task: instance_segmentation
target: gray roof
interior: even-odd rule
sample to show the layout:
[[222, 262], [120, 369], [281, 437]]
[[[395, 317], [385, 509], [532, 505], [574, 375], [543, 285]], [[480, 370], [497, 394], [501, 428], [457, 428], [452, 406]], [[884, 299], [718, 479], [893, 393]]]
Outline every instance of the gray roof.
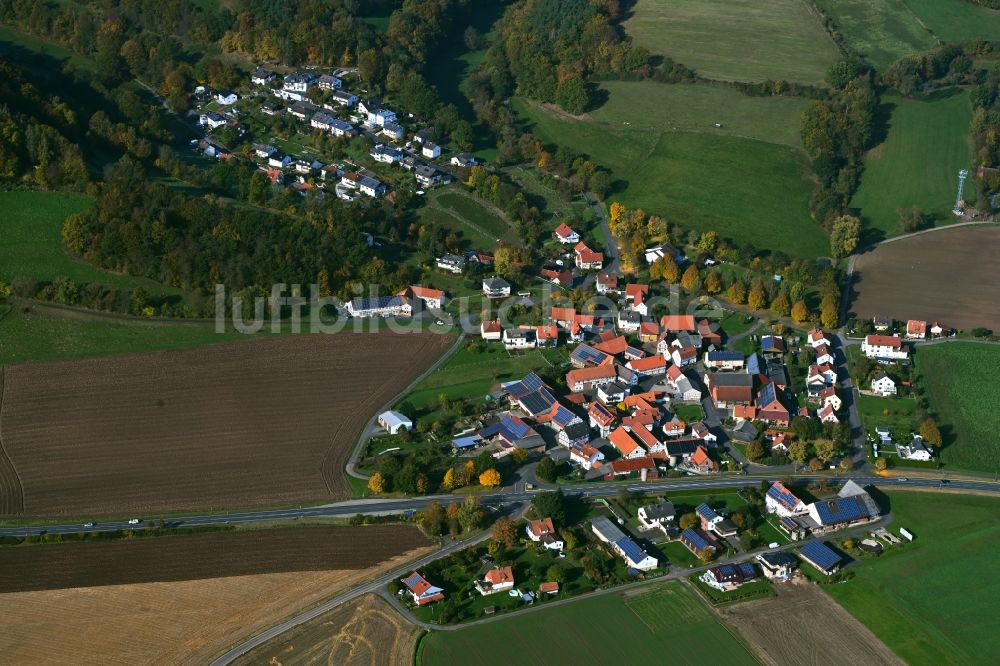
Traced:
[[671, 501], [664, 499], [660, 503], [643, 507], [646, 516], [651, 519], [664, 519], [674, 517], [675, 513], [675, 508]]
[[620, 539], [625, 538], [625, 534], [605, 516], [598, 516], [591, 520], [591, 525], [593, 530], [601, 535], [603, 539], [609, 542], [614, 542]]
[[483, 282], [484, 286], [491, 289], [497, 289], [508, 288], [512, 285], [501, 277], [495, 276], [493, 277], [484, 279]]

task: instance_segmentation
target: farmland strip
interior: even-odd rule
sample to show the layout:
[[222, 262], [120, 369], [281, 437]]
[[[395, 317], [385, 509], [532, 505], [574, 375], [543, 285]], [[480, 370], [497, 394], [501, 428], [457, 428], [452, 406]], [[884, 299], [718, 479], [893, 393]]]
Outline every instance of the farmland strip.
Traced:
[[4, 408], [6, 404], [5, 398], [6, 382], [6, 366], [0, 366], [0, 515], [15, 515], [23, 512], [23, 487], [17, 471], [9, 457], [4, 445], [3, 424]]

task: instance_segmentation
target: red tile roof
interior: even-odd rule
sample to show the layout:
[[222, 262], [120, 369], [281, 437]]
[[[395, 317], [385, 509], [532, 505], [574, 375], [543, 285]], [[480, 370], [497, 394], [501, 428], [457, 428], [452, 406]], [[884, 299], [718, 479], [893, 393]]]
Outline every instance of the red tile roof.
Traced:
[[671, 331], [688, 331], [693, 332], [697, 330], [697, 326], [693, 315], [664, 315], [660, 321], [660, 325], [663, 329]]
[[901, 339], [897, 336], [875, 335], [868, 335], [865, 339], [866, 344], [870, 346], [886, 346], [896, 348], [900, 348], [902, 344]]
[[509, 583], [513, 584], [514, 580], [512, 569], [510, 566], [505, 566], [488, 571], [485, 576], [485, 580], [493, 585], [497, 585], [505, 583]]
[[562, 223], [556, 228], [554, 233], [558, 236], [565, 238], [575, 233], [575, 231], [565, 223]]
[[636, 304], [642, 303], [645, 296], [648, 296], [649, 290], [649, 285], [641, 284], [629, 283], [626, 287], [625, 293], [627, 298], [632, 300]]
[[633, 370], [639, 372], [646, 372], [661, 368], [665, 368], [666, 364], [666, 359], [660, 355], [654, 355], [643, 358], [629, 361], [627, 365]]
[[612, 431], [609, 437], [609, 442], [625, 456], [627, 456], [642, 448], [622, 426]]
[[607, 354], [615, 355], [624, 353], [628, 346], [628, 342], [624, 336], [617, 336], [593, 346], [594, 348]]
[[617, 373], [615, 367], [610, 364], [602, 365], [573, 370], [567, 373], [566, 377], [567, 385], [571, 386], [579, 382], [590, 382], [595, 380], [615, 377]]

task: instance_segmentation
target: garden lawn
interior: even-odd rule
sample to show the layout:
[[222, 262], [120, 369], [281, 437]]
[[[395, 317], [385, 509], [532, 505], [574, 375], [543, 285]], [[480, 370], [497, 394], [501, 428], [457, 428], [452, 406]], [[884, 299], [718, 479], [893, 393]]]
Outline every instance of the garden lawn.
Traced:
[[730, 0], [724, 3], [713, 0], [638, 0], [624, 28], [637, 44], [645, 47], [655, 54], [668, 56], [708, 78], [746, 81], [783, 80], [821, 84], [828, 67], [839, 59], [837, 47], [826, 33], [817, 17], [802, 0], [769, 0], [765, 2], [750, 0]]
[[59, 277], [66, 277], [78, 282], [98, 283], [121, 288], [143, 287], [149, 293], [156, 295], [175, 295], [181, 291], [152, 280], [110, 273], [73, 258], [62, 250], [61, 232], [63, 223], [70, 214], [85, 211], [92, 201], [86, 196], [61, 192], [12, 191], [0, 193], [0, 239], [0, 280], [11, 282], [18, 277], [28, 277], [47, 282]]
[[512, 234], [516, 235], [511, 225], [505, 220], [499, 217], [472, 196], [467, 194], [454, 191], [442, 191], [434, 195], [433, 204], [461, 220], [468, 226], [474, 229], [487, 238], [492, 237], [494, 244], [497, 240], [504, 239], [510, 241]]
[[[897, 397], [883, 397], [868, 395], [859, 395], [857, 403], [863, 425], [869, 431], [873, 432], [876, 427], [883, 426], [888, 427], [893, 433], [896, 440], [901, 442], [908, 441], [909, 433], [916, 432], [919, 425], [916, 420], [916, 402], [915, 398]], [[883, 413], [888, 409], [888, 414]]]
[[949, 343], [941, 345], [919, 347], [915, 356], [918, 371], [929, 398], [930, 408], [941, 429], [945, 445], [940, 454], [940, 460], [949, 466], [1000, 474], [1000, 441], [996, 435], [1000, 430], [1000, 413], [996, 410], [1000, 402], [1000, 390], [996, 382], [996, 371], [1000, 366], [1000, 346], [971, 343]]
[[[965, 92], [932, 101], [911, 100], [895, 96], [886, 96], [883, 101], [891, 106], [888, 135], [884, 142], [867, 153], [861, 184], [852, 202], [852, 206], [858, 208], [872, 234], [868, 242], [902, 234], [897, 209], [915, 206], [936, 217], [936, 224], [952, 223], [955, 219], [951, 211], [954, 204], [959, 170], [972, 168], [972, 152], [969, 134], [972, 111], [968, 96]], [[970, 181], [966, 185], [966, 196], [973, 195], [974, 185]]]
[[866, 625], [902, 659], [910, 665], [995, 663], [1000, 650], [1000, 632], [996, 631], [997, 601], [1000, 597], [1000, 578], [988, 574], [995, 566], [996, 546], [1000, 541], [1000, 522], [996, 521], [1000, 498], [896, 491], [889, 494], [894, 518], [892, 532], [903, 526], [915, 535], [915, 541], [891, 547], [879, 558], [864, 558], [851, 569], [856, 576], [847, 583], [823, 586], [824, 590]]
[[921, 20], [934, 35], [948, 43], [957, 43], [978, 38], [990, 40], [1000, 40], [1000, 11], [976, 5], [969, 0], [902, 0], [905, 5]]
[[[855, 50], [879, 70], [884, 72], [892, 64], [905, 55], [930, 50], [935, 44], [934, 36], [920, 22], [916, 15], [908, 9], [906, 0], [811, 0], [829, 16], [849, 47]], [[945, 0], [929, 0], [930, 3], [945, 4]], [[965, 0], [956, 0], [947, 4], [960, 4]]]
[[668, 128], [673, 130], [703, 132], [716, 136], [736, 136], [801, 148], [800, 115], [811, 104], [808, 100], [796, 97], [750, 97], [729, 86], [700, 84], [677, 84], [669, 85], [648, 81], [607, 81], [599, 86], [608, 96], [607, 102], [589, 114], [591, 120], [615, 126], [628, 125], [630, 129], [659, 131]]
[[821, 227], [810, 218], [808, 205], [814, 178], [801, 150], [762, 141], [704, 133], [631, 128], [590, 121], [583, 121], [558, 117], [537, 104], [515, 99], [511, 106], [534, 125], [534, 131], [546, 144], [570, 146], [611, 171], [615, 185], [609, 199], [662, 216], [689, 229], [712, 230], [741, 244], [783, 251], [792, 256], [811, 258], [829, 254], [829, 242]]
[[602, 663], [662, 664], [666, 653], [673, 664], [702, 664], [706, 663], [749, 664], [757, 663], [749, 651], [723, 627], [693, 593], [678, 582], [658, 586], [651, 592], [627, 598], [620, 594], [608, 594], [557, 608], [509, 618], [502, 622], [477, 625], [458, 631], [432, 631], [421, 644], [420, 662], [426, 666], [460, 663], [472, 657], [483, 666], [517, 664], [548, 666], [553, 663], [597, 664]]
[[26, 313], [14, 306], [0, 304], [0, 365], [29, 360], [41, 360], [172, 349], [198, 346], [243, 339], [251, 337], [240, 333], [215, 334], [213, 326], [200, 323], [177, 323], [149, 322], [71, 312], [64, 314], [48, 313], [37, 307]]

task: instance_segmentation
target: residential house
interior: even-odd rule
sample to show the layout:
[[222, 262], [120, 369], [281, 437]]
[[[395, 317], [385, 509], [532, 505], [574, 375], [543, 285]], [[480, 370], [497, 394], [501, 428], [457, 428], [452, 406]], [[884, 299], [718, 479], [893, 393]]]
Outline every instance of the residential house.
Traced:
[[576, 267], [582, 270], [600, 270], [603, 266], [603, 254], [590, 249], [585, 243], [581, 241], [574, 247]]
[[823, 423], [832, 423], [834, 424], [839, 423], [839, 419], [836, 415], [834, 408], [831, 404], [828, 404], [817, 411], [817, 418]]
[[827, 345], [819, 345], [814, 348], [816, 353], [815, 363], [821, 365], [826, 364], [831, 365], [835, 364], [835, 358]]
[[436, 264], [437, 268], [456, 274], [461, 274], [465, 268], [466, 262], [465, 257], [452, 254], [444, 254], [436, 260]]
[[893, 318], [882, 315], [875, 315], [872, 320], [874, 328], [878, 332], [884, 332], [889, 330], [894, 324]]
[[722, 351], [706, 351], [704, 358], [705, 366], [710, 369], [726, 371], [742, 370], [745, 366], [745, 359], [742, 353], [738, 352]]
[[536, 348], [536, 336], [534, 330], [529, 327], [527, 328], [508, 328], [504, 329], [502, 337], [502, 342], [506, 349], [510, 350]]
[[334, 90], [330, 96], [330, 100], [337, 105], [349, 108], [354, 106], [358, 101], [358, 96], [352, 93], [342, 90]]
[[501, 277], [495, 276], [482, 280], [482, 290], [485, 297], [493, 299], [509, 297], [511, 293], [511, 285]]
[[545, 594], [558, 594], [560, 587], [558, 582], [552, 581], [544, 582], [539, 584], [538, 591]]
[[203, 113], [199, 118], [199, 124], [208, 128], [209, 130], [213, 130], [227, 123], [226, 119], [222, 116], [214, 112]]
[[331, 75], [325, 74], [320, 76], [317, 81], [318, 87], [321, 89], [330, 91], [342, 88], [342, 80], [338, 77]]
[[640, 571], [649, 571], [655, 569], [658, 565], [658, 560], [647, 553], [632, 540], [628, 537], [624, 537], [612, 543], [612, 550], [622, 557], [630, 568]]
[[689, 460], [684, 463], [684, 468], [698, 474], [709, 474], [718, 471], [718, 464], [710, 456], [706, 447], [701, 445], [697, 445]]
[[405, 131], [402, 126], [395, 123], [390, 122], [384, 124], [382, 127], [382, 134], [393, 140], [399, 140], [405, 137]]
[[652, 377], [664, 375], [666, 371], [667, 361], [663, 356], [657, 355], [653, 355], [647, 357], [628, 361], [626, 367], [634, 371], [641, 377]]
[[790, 580], [794, 575], [794, 571], [797, 567], [797, 559], [792, 555], [782, 551], [771, 551], [757, 555], [755, 559], [758, 561], [766, 578], [773, 580], [784, 581]]
[[834, 387], [830, 386], [823, 389], [819, 392], [817, 397], [823, 407], [830, 405], [833, 408], [834, 412], [839, 412], [843, 405], [843, 401], [838, 395]]
[[324, 112], [317, 112], [310, 120], [311, 127], [327, 131], [331, 130], [331, 124], [335, 119], [330, 115]]
[[559, 242], [563, 244], [572, 244], [574, 245], [580, 242], [580, 237], [578, 233], [570, 227], [564, 223], [560, 223], [553, 233], [554, 238]]
[[412, 431], [413, 427], [413, 423], [408, 417], [397, 411], [390, 410], [380, 414], [377, 418], [377, 423], [390, 434], [394, 435], [402, 431]]
[[820, 346], [829, 346], [831, 342], [823, 330], [819, 329], [811, 329], [807, 335], [807, 343], [815, 349]]
[[[597, 471], [607, 481], [623, 478], [637, 478], [643, 481], [660, 478], [655, 459], [648, 456], [642, 456], [635, 458], [621, 458], [606, 464]], [[588, 480], [594, 477], [588, 474]]]
[[648, 307], [645, 302], [649, 295], [649, 285], [631, 283], [626, 285], [625, 298], [627, 306], [632, 310], [644, 316], [648, 314]]
[[502, 328], [500, 322], [496, 320], [485, 320], [481, 322], [480, 329], [481, 337], [487, 341], [500, 341], [502, 338]]
[[384, 144], [376, 144], [369, 155], [377, 162], [390, 164], [398, 162], [402, 159], [403, 155], [402, 151], [398, 148]]
[[756, 402], [757, 412], [757, 418], [760, 420], [778, 427], [788, 427], [791, 417], [789, 410], [783, 405], [779, 398], [776, 385], [773, 382], [763, 385], [758, 393]]
[[288, 113], [300, 120], [304, 120], [312, 116], [319, 109], [314, 105], [305, 101], [297, 101], [288, 108]]
[[862, 352], [869, 358], [880, 360], [898, 360], [907, 358], [908, 354], [899, 336], [877, 335], [867, 335], [862, 344]]
[[880, 371], [873, 376], [871, 383], [871, 391], [875, 394], [881, 396], [892, 396], [897, 394], [896, 382], [884, 372]]
[[562, 539], [555, 530], [553, 522], [550, 516], [542, 519], [530, 521], [526, 528], [526, 533], [530, 540], [536, 543], [540, 543], [546, 549], [557, 551], [562, 551], [564, 547], [564, 543]]
[[788, 489], [779, 481], [775, 481], [765, 494], [765, 506], [767, 511], [780, 517], [797, 516], [805, 515], [808, 511], [808, 506]]
[[691, 436], [702, 440], [707, 446], [715, 446], [717, 443], [717, 436], [713, 434], [707, 425], [704, 421], [698, 421], [691, 424]]
[[[571, 365], [576, 368], [582, 368], [608, 364], [612, 363], [612, 359], [610, 355], [587, 344], [581, 343], [571, 352], [569, 361]], [[565, 319], [561, 320], [557, 318], [567, 316], [561, 311], [566, 310], [573, 311], [568, 308], [552, 308], [552, 318], [560, 325], [566, 326], [574, 320], [575, 314], [571, 316], [568, 323]]]
[[415, 167], [413, 171], [418, 184], [422, 187], [429, 188], [437, 184], [441, 181], [441, 174], [434, 168], [428, 165], [420, 164]]
[[451, 158], [450, 163], [454, 166], [465, 168], [474, 166], [478, 164], [478, 160], [470, 153], [459, 153]]
[[388, 189], [387, 186], [376, 179], [368, 176], [363, 176], [358, 181], [358, 190], [363, 194], [372, 198], [379, 198], [385, 195]]
[[392, 296], [382, 296], [370, 298], [355, 298], [346, 306], [351, 317], [362, 318], [378, 316], [384, 317], [399, 316], [408, 317], [412, 315], [412, 307], [407, 299], [401, 296], [394, 295]]
[[494, 457], [500, 458], [511, 453], [516, 449], [541, 452], [545, 450], [545, 441], [533, 428], [529, 426], [518, 416], [508, 412], [501, 415], [499, 421], [484, 428], [477, 433], [485, 440], [497, 442], [501, 448], [498, 452], [494, 453]]
[[671, 359], [675, 365], [682, 368], [697, 363], [698, 357], [698, 349], [693, 346], [687, 346], [683, 347], [674, 347], [671, 352]]
[[709, 586], [722, 591], [730, 591], [736, 589], [742, 585], [757, 579], [757, 573], [755, 567], [749, 562], [731, 563], [723, 564], [709, 568], [700, 578]]
[[645, 259], [648, 264], [652, 264], [659, 259], [668, 256], [675, 260], [676, 263], [681, 264], [685, 260], [685, 256], [679, 250], [669, 243], [662, 243], [662, 244], [650, 247], [645, 249], [644, 254]]
[[660, 326], [663, 331], [676, 333], [679, 332], [689, 332], [693, 333], [697, 331], [697, 324], [693, 315], [663, 315], [660, 320]]
[[596, 291], [600, 294], [614, 294], [618, 293], [618, 279], [617, 275], [611, 275], [602, 273], [597, 276], [596, 281]]
[[895, 447], [897, 454], [901, 459], [907, 460], [930, 461], [934, 457], [931, 449], [919, 434], [912, 434], [910, 444], [895, 443]]
[[598, 400], [606, 405], [616, 404], [623, 401], [630, 391], [630, 387], [616, 380], [612, 382], [598, 386], [597, 389], [597, 396]]
[[417, 605], [422, 606], [445, 598], [444, 591], [440, 588], [434, 586], [421, 575], [415, 571], [401, 581], [404, 586], [411, 595], [414, 601]]
[[422, 156], [428, 159], [435, 159], [441, 157], [441, 148], [436, 144], [430, 142], [426, 142], [422, 144], [421, 152]]
[[610, 435], [608, 439], [611, 444], [620, 452], [623, 458], [627, 459], [644, 457], [647, 452], [628, 430], [623, 427], [617, 427]]
[[594, 401], [590, 406], [588, 410], [588, 418], [590, 427], [598, 431], [601, 437], [608, 437], [614, 425], [617, 421], [617, 416], [610, 409], [600, 402]]
[[289, 92], [305, 93], [315, 83], [317, 79], [316, 75], [309, 73], [293, 73], [284, 77], [283, 82], [282, 89]]
[[716, 407], [722, 409], [740, 405], [748, 405], [752, 403], [753, 397], [753, 379], [749, 374], [737, 373], [706, 373], [705, 378], [705, 383]]
[[672, 525], [675, 519], [676, 512], [673, 504], [669, 499], [664, 499], [656, 504], [643, 506], [639, 508], [637, 514], [640, 525], [645, 529], [661, 529], [665, 532], [668, 525]]
[[786, 353], [786, 348], [784, 340], [780, 336], [770, 335], [764, 335], [760, 340], [761, 352], [765, 358], [769, 357], [782, 356]]
[[239, 100], [237, 94], [230, 91], [221, 91], [216, 93], [215, 99], [218, 104], [227, 106], [235, 103]]
[[660, 330], [659, 325], [655, 322], [641, 322], [638, 331], [639, 340], [644, 343], [652, 343], [656, 342], [660, 335]]
[[694, 554], [700, 558], [707, 552], [712, 554], [718, 550], [718, 542], [711, 536], [702, 530], [696, 528], [692, 528], [683, 531], [680, 536], [681, 543], [689, 549]]
[[614, 364], [608, 364], [604, 365], [571, 370], [566, 375], [566, 384], [568, 389], [572, 392], [577, 393], [595, 389], [600, 386], [612, 383], [618, 378], [618, 373]]
[[837, 553], [817, 539], [813, 539], [805, 544], [799, 551], [799, 556], [805, 561], [810, 564], [822, 573], [829, 576], [836, 572], [839, 568], [844, 559]]
[[617, 316], [616, 323], [618, 330], [625, 332], [637, 332], [641, 326], [642, 318], [639, 312], [628, 310], [619, 310]]
[[251, 74], [251, 81], [253, 85], [261, 86], [269, 83], [277, 77], [274, 72], [265, 68], [259, 67]]
[[578, 447], [574, 447], [570, 449], [570, 460], [585, 470], [590, 470], [595, 467], [600, 465], [604, 459], [604, 454], [598, 449], [588, 444]]
[[475, 584], [476, 589], [484, 596], [494, 594], [503, 591], [512, 589], [514, 585], [514, 578], [511, 566], [504, 566], [506, 567], [495, 568], [488, 571], [481, 580], [477, 580]]

